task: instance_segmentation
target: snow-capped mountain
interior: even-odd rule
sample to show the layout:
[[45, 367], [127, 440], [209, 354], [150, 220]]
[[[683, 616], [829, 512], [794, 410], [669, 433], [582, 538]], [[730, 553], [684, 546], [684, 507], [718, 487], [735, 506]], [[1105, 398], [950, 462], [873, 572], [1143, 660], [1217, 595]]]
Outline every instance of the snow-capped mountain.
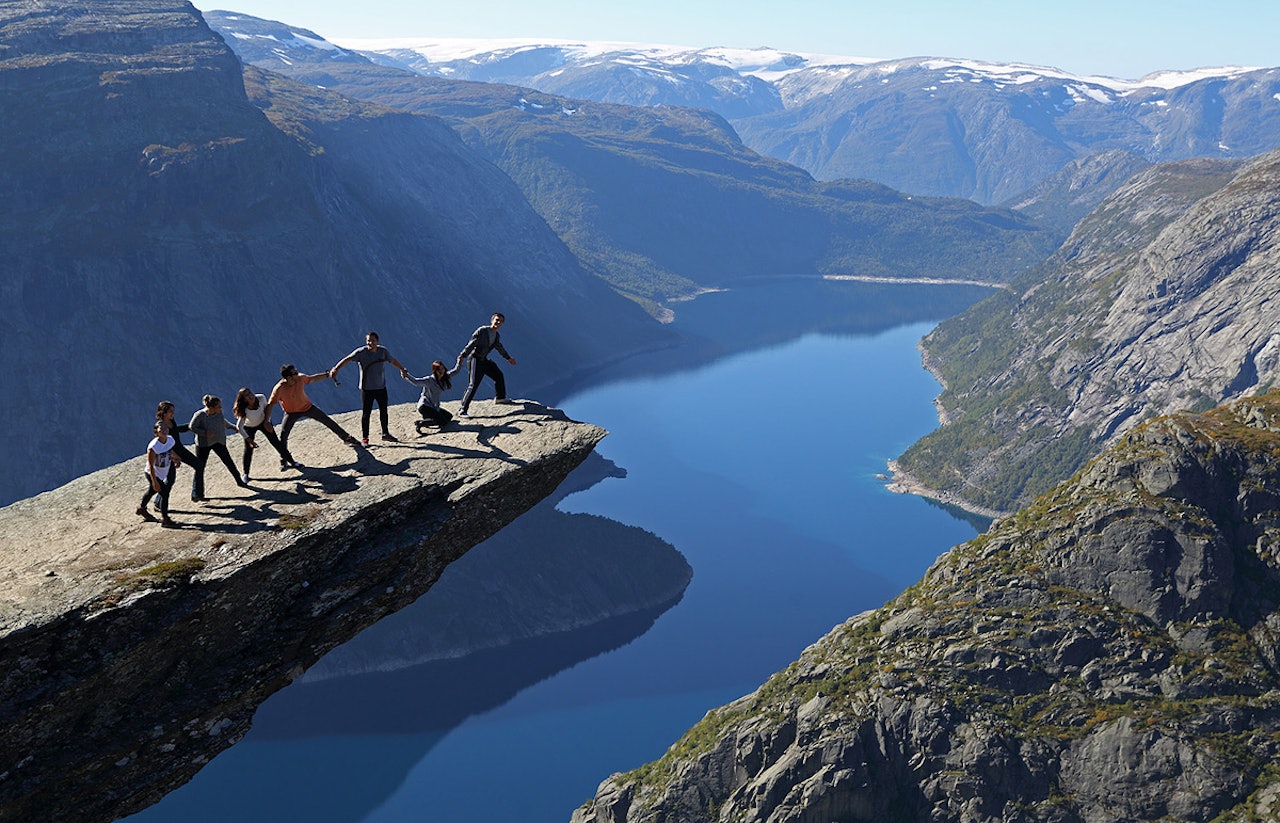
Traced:
[[[728, 119], [750, 148], [801, 167], [819, 179], [864, 178], [913, 194], [965, 197], [989, 204], [1012, 202], [1071, 163], [1100, 152], [1126, 152], [1152, 162], [1201, 157], [1248, 157], [1280, 146], [1280, 69], [1223, 67], [1157, 72], [1135, 80], [1077, 75], [1048, 67], [932, 57], [893, 59], [796, 53], [769, 49], [699, 48], [667, 45], [557, 40], [322, 40], [310, 32], [297, 31], [273, 44], [284, 61], [290, 46], [313, 46], [331, 60], [368, 59], [428, 76], [516, 85], [566, 97], [639, 106], [669, 105], [709, 109]], [[237, 48], [272, 48], [269, 41], [237, 43]]]
[[1135, 80], [1077, 75], [1048, 67], [932, 57], [894, 59], [806, 54], [767, 49], [700, 48], [630, 43], [529, 40], [340, 40], [336, 42], [383, 62], [432, 76], [510, 83], [570, 97], [643, 106], [673, 105], [709, 108], [730, 120], [751, 148], [795, 164], [822, 179], [867, 178], [913, 193], [969, 197], [985, 203], [1003, 202], [1024, 193], [1073, 160], [1101, 151], [1124, 150], [1154, 162], [1198, 156], [1244, 157], [1280, 146], [1280, 73], [1271, 68], [1223, 67], [1157, 72]]

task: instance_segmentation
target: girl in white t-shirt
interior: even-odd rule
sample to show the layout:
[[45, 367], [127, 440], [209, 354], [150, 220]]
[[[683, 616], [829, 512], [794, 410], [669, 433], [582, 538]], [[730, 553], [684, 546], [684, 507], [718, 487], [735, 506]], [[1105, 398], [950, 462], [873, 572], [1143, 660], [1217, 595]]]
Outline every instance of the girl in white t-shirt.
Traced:
[[148, 445], [146, 453], [147, 463], [146, 471], [147, 487], [136, 513], [147, 520], [155, 520], [146, 507], [154, 494], [160, 496], [161, 525], [165, 527], [176, 527], [175, 522], [171, 520], [168, 514], [169, 493], [172, 485], [170, 481], [171, 473], [181, 462], [174, 450], [175, 439], [168, 434], [168, 427], [163, 421], [157, 420], [154, 426], [155, 437]]

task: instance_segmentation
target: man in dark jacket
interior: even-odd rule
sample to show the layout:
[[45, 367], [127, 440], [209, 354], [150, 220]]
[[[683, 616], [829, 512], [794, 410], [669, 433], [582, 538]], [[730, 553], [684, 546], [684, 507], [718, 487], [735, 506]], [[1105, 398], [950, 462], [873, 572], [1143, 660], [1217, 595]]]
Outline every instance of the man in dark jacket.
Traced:
[[469, 371], [468, 386], [461, 400], [459, 416], [466, 417], [468, 408], [475, 392], [484, 376], [490, 377], [495, 385], [495, 402], [501, 404], [511, 403], [506, 396], [505, 378], [502, 371], [489, 357], [489, 353], [495, 349], [506, 359], [509, 364], [515, 365], [517, 361], [509, 355], [500, 341], [499, 330], [506, 320], [502, 313], [493, 313], [489, 326], [481, 326], [474, 333], [458, 357], [457, 363], [461, 364], [464, 359], [468, 361]]

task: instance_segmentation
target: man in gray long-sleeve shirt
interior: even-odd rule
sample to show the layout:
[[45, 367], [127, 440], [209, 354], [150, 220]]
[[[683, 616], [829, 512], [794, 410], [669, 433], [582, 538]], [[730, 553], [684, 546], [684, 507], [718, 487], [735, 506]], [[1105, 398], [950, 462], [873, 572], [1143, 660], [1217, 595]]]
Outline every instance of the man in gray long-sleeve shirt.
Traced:
[[468, 386], [461, 400], [459, 416], [466, 417], [470, 402], [483, 377], [487, 375], [492, 379], [495, 385], [495, 402], [501, 404], [510, 403], [506, 396], [505, 378], [502, 371], [489, 357], [489, 353], [495, 349], [513, 366], [517, 361], [509, 355], [500, 341], [499, 330], [506, 320], [502, 313], [493, 313], [489, 326], [481, 326], [474, 333], [458, 357], [457, 363], [461, 364], [464, 359], [468, 359], [469, 371]]

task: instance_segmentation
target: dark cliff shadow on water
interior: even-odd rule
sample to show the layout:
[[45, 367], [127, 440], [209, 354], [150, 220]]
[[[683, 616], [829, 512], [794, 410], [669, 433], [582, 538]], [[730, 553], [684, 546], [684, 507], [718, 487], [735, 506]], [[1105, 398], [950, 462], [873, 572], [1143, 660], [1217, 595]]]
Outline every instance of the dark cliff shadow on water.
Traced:
[[321, 737], [379, 735], [423, 735], [429, 740], [449, 731], [467, 719], [503, 705], [521, 691], [580, 662], [621, 647], [645, 633], [661, 615], [679, 602], [679, 598], [669, 603], [602, 621], [581, 629], [518, 641], [501, 647], [474, 652], [459, 658], [434, 661], [398, 670], [330, 678], [317, 683], [299, 683], [287, 700], [266, 702], [257, 713], [249, 740], [257, 742]]
[[729, 290], [704, 294], [690, 301], [676, 304], [673, 326], [683, 342], [668, 349], [618, 361], [591, 372], [551, 384], [544, 393], [554, 403], [577, 391], [621, 380], [698, 368], [727, 355], [777, 346], [812, 333], [845, 336], [870, 336], [912, 323], [939, 322], [957, 314], [994, 293], [994, 287], [958, 284], [834, 281], [813, 277], [779, 277], [740, 282]]
[[[451, 660], [428, 663], [398, 671], [347, 677], [290, 687], [287, 700], [270, 700], [259, 709], [252, 732], [237, 746], [256, 749], [254, 756], [240, 759], [229, 751], [206, 768], [222, 773], [214, 785], [200, 780], [179, 790], [157, 806], [129, 819], [135, 823], [181, 820], [187, 823], [222, 823], [235, 819], [351, 821], [362, 821], [396, 791], [416, 765], [455, 728], [468, 719], [502, 705], [524, 689], [586, 659], [622, 646], [643, 634], [671, 604], [608, 620], [581, 630], [525, 641]], [[428, 809], [422, 819], [432, 819]]]
[[594, 454], [551, 495], [502, 531], [452, 563], [435, 586], [412, 605], [380, 621], [322, 659], [298, 681], [264, 701], [245, 740], [215, 759], [196, 780], [129, 820], [197, 823], [238, 819], [360, 821], [392, 795], [409, 773], [448, 733], [469, 719], [503, 706], [522, 691], [584, 661], [626, 645], [647, 632], [661, 615], [681, 601], [693, 570], [676, 549], [650, 532], [594, 515], [561, 513], [554, 506], [564, 495], [626, 473], [606, 459]]

